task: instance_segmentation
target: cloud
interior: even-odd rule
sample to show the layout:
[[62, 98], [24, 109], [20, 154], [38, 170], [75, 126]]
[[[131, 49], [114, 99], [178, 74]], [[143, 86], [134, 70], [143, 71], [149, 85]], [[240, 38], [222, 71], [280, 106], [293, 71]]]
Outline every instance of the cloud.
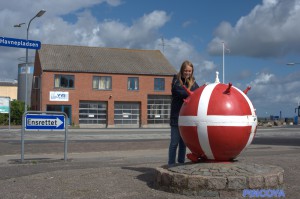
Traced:
[[88, 46], [114, 47], [135, 48], [140, 48], [157, 38], [157, 32], [159, 28], [165, 25], [169, 20], [169, 16], [163, 11], [154, 11], [141, 17], [130, 25], [128, 25], [118, 20], [108, 20], [98, 21], [88, 9], [76, 14], [77, 20], [75, 23], [71, 24], [58, 17], [54, 17], [46, 22], [44, 24], [42, 28], [42, 34], [38, 34], [43, 38], [47, 38], [43, 42], [45, 43], [72, 44]]
[[[105, 47], [140, 48], [153, 49], [155, 41], [158, 37], [158, 30], [168, 22], [170, 18], [166, 12], [157, 10], [150, 13], [146, 14], [129, 25], [117, 20], [108, 20], [98, 21], [91, 13], [89, 7], [96, 4], [107, 2], [113, 6], [120, 5], [122, 1], [104, 1], [89, 0], [82, 2], [74, 3], [74, 1], [64, 1], [56, 3], [52, 5], [47, 1], [40, 2], [41, 6], [46, 8], [52, 11], [46, 12], [42, 19], [36, 18], [31, 24], [29, 34], [29, 39], [41, 41], [42, 43], [53, 44], [93, 46]], [[19, 28], [14, 28], [13, 25], [24, 21], [24, 16], [13, 6], [13, 1], [5, 5], [6, 10], [0, 10], [0, 23], [1, 35], [8, 35], [17, 38], [26, 38], [26, 25]], [[2, 62], [0, 66], [0, 70], [7, 68], [8, 63], [14, 67], [14, 69], [1, 74], [0, 77], [15, 79], [17, 76], [17, 68], [18, 62], [17, 58], [25, 55], [25, 49], [0, 47], [0, 58]], [[74, 12], [76, 19], [73, 23], [64, 20], [61, 16], [80, 9], [80, 11]], [[29, 50], [29, 56], [34, 56], [35, 50]], [[21, 3], [26, 7], [29, 1], [25, 1]], [[3, 56], [6, 51], [15, 53], [10, 53]], [[11, 27], [5, 28], [7, 24], [11, 24]], [[35, 7], [38, 5], [33, 3], [31, 7]], [[62, 6], [67, 10], [61, 10]], [[31, 17], [35, 15], [36, 11], [35, 12]]]
[[[92, 8], [101, 4], [105, 4], [112, 7], [121, 5], [126, 2], [119, 0], [74, 0], [54, 1], [42, 0], [38, 1], [26, 0], [9, 0], [1, 3], [0, 14], [0, 35], [14, 38], [26, 38], [26, 24], [20, 28], [14, 28], [13, 25], [23, 22], [27, 22], [41, 9], [45, 9], [46, 13], [40, 18], [35, 19], [30, 25], [29, 39], [36, 40], [49, 44], [77, 45], [90, 46], [160, 50], [178, 71], [181, 63], [188, 58], [194, 65], [196, 79], [199, 85], [215, 81], [216, 70], [221, 68], [200, 52], [191, 44], [176, 35], [176, 31], [170, 36], [164, 38], [164, 44], [161, 39], [162, 31], [167, 28], [174, 15], [162, 10], [154, 10], [144, 14], [130, 22], [119, 19], [98, 19], [92, 13]], [[226, 21], [221, 22], [214, 32], [214, 37], [208, 45], [209, 53], [213, 55], [222, 55], [221, 42], [225, 41], [226, 47], [230, 49], [230, 56], [273, 57], [289, 54], [299, 54], [300, 50], [298, 38], [300, 34], [300, 27], [297, 22], [300, 17], [300, 0], [291, 0], [287, 1], [279, 0], [264, 0], [261, 5], [257, 5], [247, 16], [241, 17], [234, 25]], [[299, 96], [300, 90], [299, 73], [287, 76], [278, 76], [272, 73], [271, 67], [267, 67], [255, 75], [248, 70], [246, 66], [241, 66], [238, 73], [234, 71], [236, 83], [233, 84], [242, 90], [246, 88], [246, 80], [252, 88], [248, 94], [257, 109], [257, 114], [266, 115], [260, 110], [265, 110], [269, 113], [274, 112], [274, 107], [284, 107], [288, 111], [294, 110], [294, 105], [300, 101]], [[17, 79], [18, 57], [25, 57], [25, 49], [0, 47], [0, 79], [6, 78]], [[194, 18], [182, 24], [182, 28], [190, 26], [191, 22], [194, 23]], [[29, 56], [33, 56], [35, 51], [29, 49]], [[66, 19], [72, 15], [72, 21]], [[220, 71], [218, 79], [222, 80]]]
[[122, 0], [106, 0], [107, 4], [111, 5], [112, 6], [118, 6], [122, 4], [123, 4]]
[[132, 25], [128, 25], [121, 22], [112, 20], [101, 22], [99, 26], [100, 31], [98, 32], [97, 37], [101, 38], [102, 42], [104, 46], [116, 47], [135, 48], [143, 48], [147, 47], [150, 43], [154, 44], [154, 42], [158, 36], [158, 32], [159, 28], [163, 27], [169, 20], [171, 16], [168, 16], [166, 12], [162, 11], [155, 10], [155, 11], [145, 15], [138, 19], [139, 20], [134, 21]]
[[289, 53], [293, 53], [300, 54], [299, 36], [300, 32], [299, 20], [300, 16], [300, 0], [291, 0], [287, 1], [283, 0], [264, 0], [261, 5], [257, 5], [248, 15], [240, 18], [237, 23], [233, 26], [228, 22], [224, 21], [215, 30], [215, 36], [208, 45], [208, 50], [210, 54], [214, 55], [223, 53], [220, 50], [220, 44], [223, 40], [227, 44], [231, 51], [231, 55], [240, 55], [254, 57], [276, 57], [285, 55]]
[[250, 77], [252, 77], [253, 74], [252, 73], [250, 70], [243, 70], [239, 73], [237, 73], [236, 79], [238, 80], [242, 80], [246, 79]]
[[199, 84], [203, 84], [207, 82], [213, 82], [216, 80], [210, 77], [215, 74], [216, 69], [216, 65], [211, 61], [208, 61], [190, 44], [177, 37], [174, 37], [170, 39], [164, 39], [164, 49], [166, 50], [163, 50], [162, 41], [159, 39], [156, 40], [154, 49], [160, 49], [173, 66], [175, 67], [178, 72], [179, 70], [181, 65], [184, 60], [188, 60], [192, 62], [194, 66], [194, 72], [196, 80]]
[[185, 28], [192, 25], [192, 21], [185, 21], [182, 25], [183, 28]]
[[[30, 24], [29, 39], [41, 41], [42, 43], [61, 44], [78, 44], [76, 45], [86, 44], [89, 39], [95, 40], [95, 38], [91, 37], [89, 31], [94, 32], [98, 27], [94, 24], [97, 24], [96, 20], [84, 9], [88, 9], [97, 4], [106, 3], [110, 6], [117, 6], [122, 4], [122, 0], [74, 0], [54, 1], [42, 0], [38, 1], [24, 0], [20, 1], [16, 0], [11, 0], [9, 1], [1, 2], [0, 15], [0, 36], [15, 38], [26, 39], [26, 31], [29, 20], [35, 16], [40, 9], [45, 9], [46, 13], [41, 18], [37, 18]], [[0, 79], [17, 79], [17, 67], [20, 62], [18, 59], [21, 57], [25, 58], [25, 49], [5, 47], [0, 47], [0, 71], [1, 69]], [[63, 20], [62, 16], [72, 12], [77, 13], [78, 15], [78, 20], [75, 25]], [[35, 50], [29, 50], [29, 58], [34, 57]], [[12, 27], [16, 24], [22, 23], [27, 23], [19, 28]], [[84, 30], [85, 26], [89, 29]], [[97, 44], [97, 38], [95, 42]]]
[[[89, 7], [103, 1], [93, 1], [91, 0], [84, 3], [81, 1], [75, 5], [69, 5], [71, 2], [64, 1], [55, 5], [56, 9], [52, 12], [46, 12], [42, 19], [37, 19], [31, 24], [30, 31], [30, 37], [47, 44], [73, 45], [92, 46], [125, 48], [148, 49], [158, 49], [163, 51], [159, 30], [167, 24], [171, 20], [171, 16], [164, 11], [157, 10], [147, 13], [133, 21], [131, 25], [119, 20], [105, 19], [100, 21], [92, 15]], [[176, 36], [165, 40], [164, 54], [174, 67], [178, 70], [182, 62], [187, 59], [193, 62], [195, 67], [195, 75], [198, 81], [202, 83], [215, 81], [206, 77], [210, 74], [214, 73], [215, 66], [213, 62], [204, 60], [194, 47]], [[19, 29], [13, 29], [17, 33], [16, 37], [22, 38], [21, 34], [25, 35], [26, 26]], [[64, 20], [63, 16], [72, 12], [76, 19], [71, 22]], [[6, 75], [15, 79], [16, 70], [11, 73]], [[49, 6], [47, 1], [43, 1], [44, 7], [50, 10]], [[24, 56], [20, 49], [15, 49], [15, 51]], [[28, 55], [34, 56], [34, 51], [30, 50]], [[120, 5], [122, 1], [116, 1], [114, 5]], [[17, 65], [17, 59], [12, 63]], [[67, 10], [60, 10], [63, 6]], [[24, 6], [29, 2], [25, 1]], [[4, 13], [0, 11], [0, 16]], [[106, 1], [108, 2], [112, 4], [112, 1]], [[5, 67], [4, 63], [1, 67]]]
[[[1, 6], [5, 7], [5, 9], [10, 11], [18, 15], [16, 19], [28, 19], [28, 20], [36, 14], [39, 10], [44, 9], [47, 11], [47, 14], [50, 18], [54, 16], [60, 16], [83, 9], [87, 8], [91, 8], [91, 7], [99, 4], [106, 3], [110, 6], [118, 6], [122, 4], [122, 0], [83, 0], [85, 1], [79, 0], [71, 0], [55, 1], [41, 0], [37, 1], [27, 0], [22, 0], [22, 2], [21, 2], [17, 0], [11, 0], [1, 4]], [[23, 11], [26, 10], [26, 12]]]
[[[278, 111], [282, 111], [284, 114], [291, 113], [291, 110], [294, 110], [294, 106], [300, 101], [300, 95], [299, 97], [300, 89], [300, 82], [299, 75], [300, 77], [300, 72], [296, 72], [298, 73], [291, 74], [285, 77], [281, 78], [273, 74], [269, 73], [261, 73], [257, 74], [256, 78], [248, 84], [253, 88], [248, 95], [255, 107], [259, 116], [266, 115], [261, 110], [267, 110], [268, 114], [275, 114], [279, 115]], [[277, 109], [281, 106], [281, 110]]]

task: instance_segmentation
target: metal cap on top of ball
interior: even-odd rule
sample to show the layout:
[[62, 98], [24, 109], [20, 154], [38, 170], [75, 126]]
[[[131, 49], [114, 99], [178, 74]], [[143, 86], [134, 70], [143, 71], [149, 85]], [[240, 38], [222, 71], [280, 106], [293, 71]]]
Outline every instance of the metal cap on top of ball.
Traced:
[[180, 111], [179, 120], [179, 129], [184, 142], [192, 153], [188, 154], [187, 156], [192, 162], [196, 162], [200, 160], [227, 161], [235, 159], [252, 141], [255, 135], [257, 126], [257, 117], [253, 106], [250, 100], [246, 95], [251, 88], [249, 86], [246, 90], [242, 91], [232, 85], [231, 83], [227, 84], [220, 83], [218, 77], [218, 73], [217, 71], [215, 83], [201, 86], [193, 92], [186, 89], [189, 95], [189, 97], [185, 99]]

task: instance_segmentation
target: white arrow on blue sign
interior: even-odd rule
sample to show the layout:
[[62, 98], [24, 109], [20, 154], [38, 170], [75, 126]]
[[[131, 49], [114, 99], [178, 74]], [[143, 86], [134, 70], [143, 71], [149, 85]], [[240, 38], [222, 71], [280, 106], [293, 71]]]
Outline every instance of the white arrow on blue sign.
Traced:
[[0, 46], [16, 47], [19, 48], [38, 49], [37, 50], [41, 48], [41, 42], [39, 41], [30, 40], [18, 39], [14, 38], [0, 37]]
[[31, 114], [27, 114], [25, 117], [25, 130], [65, 130], [65, 116], [63, 115], [45, 115]]

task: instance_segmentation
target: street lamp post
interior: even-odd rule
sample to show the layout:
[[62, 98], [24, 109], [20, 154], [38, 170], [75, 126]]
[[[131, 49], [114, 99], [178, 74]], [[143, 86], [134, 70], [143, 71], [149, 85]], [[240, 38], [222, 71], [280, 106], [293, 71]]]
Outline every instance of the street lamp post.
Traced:
[[[28, 48], [26, 48], [26, 54], [25, 71], [25, 113], [27, 110], [27, 106], [28, 102], [27, 104], [28, 88], [28, 84], [27, 86], [28, 82]], [[43, 10], [40, 10], [29, 22], [27, 26], [27, 36], [26, 38], [28, 42], [30, 23], [31, 25], [32, 20], [36, 18], [36, 17], [40, 17], [47, 11]], [[22, 27], [20, 26], [26, 23], [22, 23], [20, 24], [14, 25], [14, 27]]]
[[225, 50], [226, 50], [230, 52], [230, 49], [227, 48], [225, 49], [225, 42], [222, 42], [223, 55], [222, 53], [223, 57], [222, 55], [223, 59], [223, 61], [222, 59], [223, 63], [222, 65], [223, 67], [223, 84], [225, 81]]
[[[300, 62], [288, 62], [290, 63], [287, 63], [285, 64], [289, 66], [300, 65]], [[300, 110], [299, 112], [300, 108], [299, 110], [300, 106], [300, 101], [299, 99], [298, 104], [298, 116], [300, 116]], [[295, 112], [296, 114], [296, 110], [297, 108], [295, 108]]]
[[225, 73], [224, 66], [225, 68], [224, 63], [224, 51], [225, 47], [224, 42], [222, 42], [223, 56], [223, 65], [222, 63], [223, 69], [223, 83], [224, 85], [225, 77]]
[[21, 23], [19, 24], [14, 25], [14, 27], [20, 27], [26, 23]]

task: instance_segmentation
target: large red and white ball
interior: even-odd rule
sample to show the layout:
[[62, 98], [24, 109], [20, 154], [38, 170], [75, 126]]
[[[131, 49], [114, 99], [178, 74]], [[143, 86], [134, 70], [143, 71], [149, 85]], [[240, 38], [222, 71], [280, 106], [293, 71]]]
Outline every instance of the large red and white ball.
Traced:
[[227, 161], [235, 159], [252, 141], [255, 135], [257, 126], [257, 117], [253, 105], [245, 93], [233, 86], [230, 89], [229, 93], [225, 92], [228, 87], [228, 85], [220, 83], [212, 83], [214, 84], [203, 85], [193, 92], [184, 102], [180, 111], [179, 124], [180, 133], [186, 146], [189, 148], [193, 155], [205, 160]]

